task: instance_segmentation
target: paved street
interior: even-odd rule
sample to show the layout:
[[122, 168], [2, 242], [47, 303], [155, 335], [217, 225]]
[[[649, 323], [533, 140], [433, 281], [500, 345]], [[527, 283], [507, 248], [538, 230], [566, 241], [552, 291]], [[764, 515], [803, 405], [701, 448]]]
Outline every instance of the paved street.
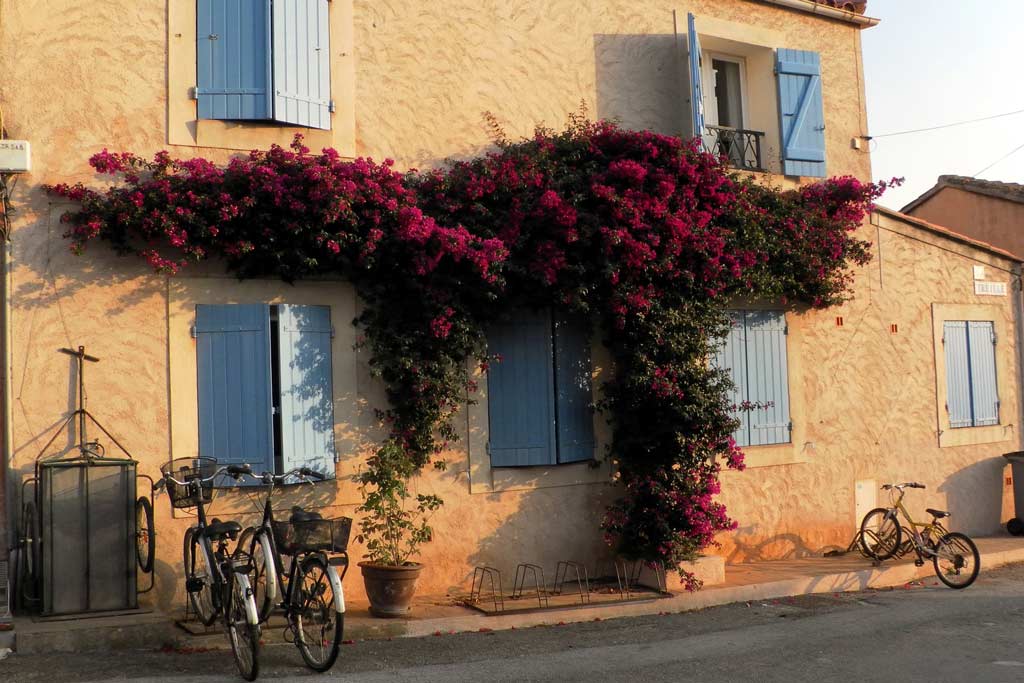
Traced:
[[[1024, 680], [1024, 564], [983, 573], [977, 584], [962, 592], [938, 586], [933, 579], [906, 588], [734, 604], [697, 612], [500, 632], [461, 634], [389, 641], [362, 641], [344, 646], [340, 661], [326, 678], [347, 681], [764, 681], [927, 680], [933, 682], [1007, 682]], [[53, 681], [159, 680], [164, 683], [237, 679], [229, 650], [206, 652], [145, 652], [105, 655], [13, 656], [0, 663], [0, 679], [6, 682]], [[261, 679], [294, 680], [310, 678], [293, 646], [271, 646], [263, 649]]]

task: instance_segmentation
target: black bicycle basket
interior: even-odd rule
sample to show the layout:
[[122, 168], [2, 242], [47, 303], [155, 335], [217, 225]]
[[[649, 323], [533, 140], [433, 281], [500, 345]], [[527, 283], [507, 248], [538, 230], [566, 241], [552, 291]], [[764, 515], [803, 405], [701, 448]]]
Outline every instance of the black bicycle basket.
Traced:
[[[176, 480], [189, 482], [195, 479], [208, 479], [213, 476], [217, 469], [217, 462], [214, 458], [203, 457], [177, 458], [161, 466], [161, 474], [169, 474]], [[172, 507], [181, 509], [195, 507], [199, 502], [197, 492], [193, 486], [181, 486], [171, 481], [167, 481], [167, 489]], [[213, 491], [213, 481], [202, 482], [198, 490], [204, 504], [212, 501]]]
[[299, 521], [273, 521], [273, 530], [275, 543], [279, 552], [286, 555], [294, 555], [305, 552], [325, 551], [330, 552], [346, 552], [352, 525], [352, 518], [342, 517], [334, 519], [315, 519]]

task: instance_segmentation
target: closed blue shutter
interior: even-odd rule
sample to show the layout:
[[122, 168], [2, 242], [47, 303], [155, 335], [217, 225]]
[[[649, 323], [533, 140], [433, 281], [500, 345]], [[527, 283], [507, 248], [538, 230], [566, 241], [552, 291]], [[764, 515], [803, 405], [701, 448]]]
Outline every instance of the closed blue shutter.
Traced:
[[748, 400], [756, 406], [749, 412], [751, 446], [785, 443], [790, 442], [790, 416], [785, 316], [780, 311], [748, 311], [745, 316], [747, 343], [747, 382]]
[[502, 361], [491, 364], [487, 378], [487, 393], [489, 420], [489, 449], [492, 467], [523, 466], [555, 464], [554, 400], [550, 313], [523, 310], [516, 313], [510, 321], [494, 326], [488, 333], [488, 353], [501, 355]]
[[820, 57], [819, 53], [779, 48], [776, 55], [776, 65], [778, 100], [780, 115], [783, 174], [788, 175], [822, 177], [826, 176], [825, 155], [825, 125], [821, 83]]
[[335, 457], [333, 395], [332, 386], [332, 330], [329, 306], [313, 306], [280, 305], [278, 309], [278, 354], [280, 385], [280, 409], [282, 472], [297, 467], [307, 467], [333, 478]]
[[695, 18], [693, 14], [688, 14], [688, 62], [690, 90], [692, 136], [696, 137], [704, 134], [704, 115], [703, 92], [701, 80], [701, 49], [698, 35], [695, 26]]
[[313, 128], [330, 129], [330, 44], [327, 0], [290, 0], [286, 2], [277, 1], [273, 5], [273, 72], [274, 90], [273, 107], [275, 120]]
[[270, 63], [270, 0], [197, 0], [197, 114], [199, 119], [257, 120], [271, 118]]
[[729, 311], [731, 327], [718, 349], [714, 361], [715, 366], [720, 369], [728, 370], [734, 386], [727, 396], [732, 408], [733, 416], [740, 420], [740, 425], [732, 435], [739, 446], [749, 446], [749, 430], [750, 424], [749, 411], [740, 410], [740, 406], [747, 398], [747, 367], [746, 338], [744, 322], [744, 315], [742, 311]]
[[968, 338], [973, 416], [974, 427], [999, 424], [999, 401], [997, 392], [995, 354], [995, 336], [993, 323], [985, 321], [969, 321], [968, 326]]
[[554, 340], [555, 356], [555, 399], [557, 415], [557, 440], [558, 462], [563, 463], [585, 461], [594, 459], [595, 442], [593, 429], [592, 394], [592, 373], [589, 326], [586, 320], [556, 315]]
[[951, 429], [972, 426], [971, 393], [971, 383], [969, 359], [967, 325], [966, 321], [944, 321], [943, 339], [946, 370], [947, 396], [946, 405]]
[[199, 455], [216, 458], [221, 463], [248, 463], [256, 471], [273, 469], [273, 440], [271, 388], [269, 307], [264, 305], [198, 305], [196, 309], [196, 328], [198, 385]]

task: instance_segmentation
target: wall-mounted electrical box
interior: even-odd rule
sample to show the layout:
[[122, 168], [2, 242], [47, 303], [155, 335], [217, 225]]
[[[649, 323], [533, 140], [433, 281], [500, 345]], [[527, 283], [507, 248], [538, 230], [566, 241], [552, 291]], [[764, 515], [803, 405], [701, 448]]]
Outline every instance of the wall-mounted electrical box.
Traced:
[[31, 170], [31, 161], [30, 142], [22, 140], [5, 140], [0, 140], [0, 173], [14, 173], [27, 172]]

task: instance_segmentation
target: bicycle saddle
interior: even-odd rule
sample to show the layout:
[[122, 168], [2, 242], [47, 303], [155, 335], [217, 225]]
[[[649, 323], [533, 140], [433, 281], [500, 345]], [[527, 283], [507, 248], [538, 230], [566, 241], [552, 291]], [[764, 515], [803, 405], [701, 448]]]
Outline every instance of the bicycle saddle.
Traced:
[[324, 519], [320, 513], [313, 511], [305, 511], [300, 507], [296, 506], [292, 508], [292, 512], [289, 522], [301, 522]]
[[204, 534], [212, 540], [219, 540], [226, 537], [234, 539], [241, 530], [241, 526], [238, 522], [230, 521], [223, 522], [215, 518], [204, 530]]
[[940, 519], [948, 516], [951, 514], [948, 512], [930, 508], [926, 508], [926, 512], [932, 515], [937, 519]]

